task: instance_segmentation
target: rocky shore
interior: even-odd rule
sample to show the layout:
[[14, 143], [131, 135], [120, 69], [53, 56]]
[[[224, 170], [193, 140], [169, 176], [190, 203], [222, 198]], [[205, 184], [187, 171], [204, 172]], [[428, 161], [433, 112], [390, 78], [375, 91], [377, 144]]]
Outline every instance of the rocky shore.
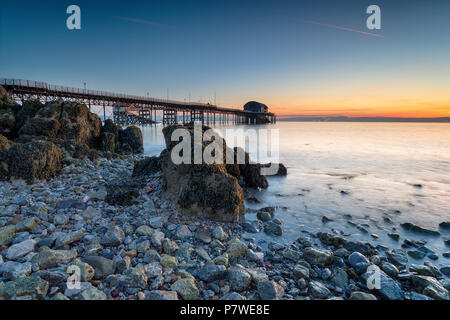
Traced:
[[[109, 123], [102, 126], [91, 113], [82, 111], [83, 116], [61, 116], [68, 104], [40, 106], [38, 114], [26, 120], [20, 120], [21, 109], [3, 94], [0, 104], [1, 114], [0, 159], [3, 179], [0, 183], [0, 299], [101, 300], [107, 299], [170, 300], [242, 300], [273, 299], [306, 300], [310, 299], [393, 300], [449, 300], [450, 266], [439, 268], [427, 261], [422, 265], [409, 264], [409, 251], [353, 241], [331, 233], [299, 234], [299, 238], [289, 246], [280, 242], [284, 223], [277, 216], [278, 208], [246, 209], [244, 199], [258, 201], [251, 191], [255, 187], [268, 188], [267, 178], [258, 174], [262, 165], [253, 163], [248, 158], [243, 165], [174, 165], [168, 156], [174, 145], [167, 139], [174, 128], [165, 128], [166, 148], [160, 157], [146, 158], [138, 154], [142, 146], [138, 129], [120, 129]], [[411, 242], [408, 250], [431, 254], [425, 243]], [[250, 234], [264, 232], [270, 240], [260, 244]], [[79, 285], [72, 287], [75, 271], [79, 271]], [[51, 134], [42, 135], [48, 128], [57, 127], [56, 120], [60, 127]], [[244, 215], [257, 215], [255, 222], [246, 221]], [[80, 121], [91, 127], [82, 134]], [[280, 165], [279, 175], [287, 174], [285, 167]], [[46, 122], [39, 131], [34, 124]], [[30, 164], [21, 167], [17, 159]], [[73, 128], [70, 135], [65, 134], [67, 127]], [[56, 108], [60, 112], [57, 117], [52, 110]], [[21, 130], [24, 125], [35, 129]]]

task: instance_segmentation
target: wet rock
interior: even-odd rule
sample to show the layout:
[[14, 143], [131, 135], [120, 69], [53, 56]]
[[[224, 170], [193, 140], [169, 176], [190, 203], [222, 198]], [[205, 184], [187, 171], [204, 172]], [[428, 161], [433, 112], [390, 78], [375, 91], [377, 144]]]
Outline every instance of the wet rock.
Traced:
[[340, 268], [336, 268], [338, 269], [334, 270], [330, 278], [330, 282], [337, 287], [344, 289], [347, 287], [348, 283], [348, 277], [347, 273], [344, 269]]
[[16, 260], [23, 257], [29, 253], [33, 251], [36, 244], [35, 240], [29, 239], [31, 240], [26, 240], [16, 244], [9, 247], [6, 253], [6, 257], [10, 260]]
[[408, 261], [408, 257], [406, 251], [401, 249], [393, 249], [391, 250], [386, 252], [387, 257], [390, 262], [397, 266], [403, 267], [407, 265]]
[[[191, 142], [190, 144], [191, 154], [190, 163], [194, 163], [194, 150], [199, 147], [203, 151], [219, 144], [212, 139], [201, 144], [194, 138], [194, 127], [180, 126], [170, 126], [163, 129], [167, 149], [161, 153], [160, 159], [164, 182], [165, 193], [168, 198], [179, 206], [182, 212], [189, 215], [200, 215], [214, 220], [231, 222], [230, 221], [239, 220], [240, 216], [245, 213], [245, 207], [242, 188], [239, 185], [237, 179], [233, 177], [226, 172], [225, 164], [208, 164], [204, 162], [201, 164], [173, 164], [171, 155], [172, 149], [176, 144], [170, 140], [173, 132], [178, 129], [184, 129], [189, 134]], [[226, 144], [221, 140], [223, 147]]]
[[439, 224], [439, 226], [440, 228], [449, 230], [450, 228], [450, 222], [443, 222]]
[[232, 292], [228, 294], [223, 296], [220, 300], [231, 300], [235, 301], [246, 300], [243, 296], [235, 292]]
[[270, 163], [262, 165], [265, 166], [263, 167], [270, 168], [272, 165], [274, 170], [275, 168], [276, 170], [273, 175], [276, 176], [287, 176], [287, 169], [284, 164], [280, 163], [276, 163], [274, 164]]
[[13, 240], [15, 236], [16, 232], [16, 228], [12, 225], [7, 225], [9, 226], [1, 227], [0, 230], [0, 246], [7, 245], [9, 245]]
[[369, 271], [362, 275], [362, 279], [366, 280], [366, 284], [371, 284], [374, 291], [375, 291], [381, 296], [385, 299], [390, 300], [404, 300], [404, 293], [399, 284], [386, 274], [378, 267], [374, 265], [372, 265]]
[[175, 282], [175, 283], [171, 285], [171, 290], [176, 291], [185, 300], [194, 300], [198, 298], [200, 294], [200, 292], [195, 283], [195, 280], [191, 279], [180, 279]]
[[272, 236], [282, 236], [282, 228], [280, 224], [274, 222], [274, 221], [270, 221], [264, 224], [264, 232], [269, 235]]
[[355, 291], [351, 293], [349, 300], [377, 300], [377, 299], [374, 295], [367, 293], [359, 291]]
[[226, 278], [227, 274], [226, 267], [222, 265], [205, 265], [205, 266], [201, 268], [198, 272], [198, 276], [201, 280], [209, 282], [212, 282], [218, 280], [222, 280]]
[[141, 193], [140, 191], [143, 186], [143, 182], [139, 180], [127, 179], [126, 180], [122, 180], [112, 183], [107, 186], [107, 195], [105, 199], [106, 202], [111, 205], [130, 206], [137, 202], [137, 198], [139, 197]]
[[362, 254], [358, 252], [354, 252], [348, 257], [348, 261], [351, 266], [355, 267], [360, 263], [365, 263], [365, 264], [369, 263], [369, 260]]
[[160, 171], [161, 169], [160, 163], [159, 161], [159, 157], [148, 157], [135, 163], [133, 170], [133, 174], [132, 175], [136, 177], [141, 177], [151, 175], [156, 173]]
[[247, 254], [247, 245], [238, 239], [233, 239], [228, 242], [228, 244], [227, 253], [230, 260], [236, 260], [241, 257], [245, 257]]
[[105, 278], [109, 275], [113, 274], [115, 270], [115, 266], [113, 260], [108, 259], [100, 256], [89, 256], [84, 258], [81, 260], [94, 268], [94, 279], [101, 279]]
[[222, 227], [218, 226], [214, 228], [212, 232], [212, 236], [216, 239], [221, 241], [225, 240], [228, 236], [226, 232], [224, 231]]
[[317, 281], [312, 281], [309, 283], [309, 287], [308, 292], [312, 297], [320, 299], [325, 299], [329, 297], [330, 293], [330, 291], [321, 283]]
[[333, 259], [333, 253], [327, 250], [322, 250], [309, 247], [304, 250], [303, 253], [305, 260], [311, 264], [321, 266], [325, 266], [331, 264]]
[[164, 255], [161, 255], [160, 262], [163, 267], [174, 267], [178, 265], [178, 260], [174, 257], [166, 254], [162, 254]]
[[178, 300], [178, 295], [176, 291], [156, 290], [150, 291], [148, 299], [149, 300]]
[[412, 275], [411, 281], [417, 291], [425, 295], [437, 300], [449, 300], [450, 298], [448, 290], [443, 287], [441, 283], [434, 278], [433, 277], [417, 275]]
[[281, 299], [284, 294], [284, 289], [279, 284], [274, 281], [264, 280], [262, 280], [257, 282], [257, 290], [261, 300], [277, 300]]
[[29, 183], [33, 183], [37, 180], [48, 180], [57, 174], [61, 168], [62, 151], [51, 142], [39, 140], [24, 144], [16, 144], [10, 148], [7, 154], [8, 173], [8, 177], [19, 178], [23, 179]]
[[418, 259], [423, 259], [426, 255], [426, 253], [422, 251], [418, 250], [409, 250], [408, 249], [407, 254], [410, 256], [415, 259], [420, 260]]
[[210, 243], [211, 243], [212, 240], [211, 235], [209, 231], [204, 229], [203, 229], [196, 231], [196, 238], [203, 242], [207, 244]]
[[246, 289], [250, 284], [252, 279], [250, 274], [244, 269], [235, 267], [231, 267], [228, 271], [228, 280], [230, 281], [231, 289], [240, 292]]
[[119, 131], [119, 142], [118, 151], [123, 153], [127, 153], [129, 147], [131, 149], [132, 153], [136, 154], [137, 153], [143, 153], [143, 136], [141, 131], [139, 127], [134, 126], [130, 126], [125, 129]]
[[57, 267], [59, 263], [60, 264], [66, 264], [77, 257], [77, 250], [60, 250], [42, 249], [37, 255], [32, 258], [31, 262], [36, 263], [42, 268], [46, 269], [47, 268]]
[[296, 279], [300, 279], [302, 278], [307, 280], [311, 277], [310, 276], [309, 268], [301, 264], [296, 264], [293, 269], [293, 274], [295, 278]]
[[32, 264], [28, 262], [22, 263], [17, 262], [13, 261], [8, 261], [4, 263], [0, 263], [0, 274], [1, 274], [6, 278], [10, 280], [16, 280], [16, 279], [30, 275], [32, 271]]
[[146, 225], [142, 225], [136, 229], [136, 234], [139, 236], [151, 236], [153, 234], [154, 230], [150, 227]]
[[125, 235], [123, 231], [119, 226], [116, 226], [111, 229], [107, 231], [101, 240], [101, 244], [107, 246], [117, 246], [121, 244], [124, 240], [125, 239]]
[[80, 293], [78, 297], [79, 300], [106, 300], [107, 298], [106, 294], [96, 288], [92, 287], [90, 288], [89, 288]]
[[131, 288], [138, 288], [143, 289], [147, 286], [148, 278], [145, 268], [130, 268], [132, 269], [125, 270], [122, 275], [121, 277], [120, 275], [119, 281], [124, 287]]
[[381, 265], [381, 269], [388, 275], [393, 278], [397, 277], [398, 273], [399, 275], [399, 269], [398, 271], [397, 267], [392, 264], [387, 262], [383, 262]]

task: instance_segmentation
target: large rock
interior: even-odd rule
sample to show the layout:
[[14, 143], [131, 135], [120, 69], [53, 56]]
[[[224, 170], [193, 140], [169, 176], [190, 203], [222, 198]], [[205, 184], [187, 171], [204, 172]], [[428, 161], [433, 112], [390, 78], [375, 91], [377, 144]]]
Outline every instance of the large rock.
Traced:
[[160, 164], [159, 157], [148, 157], [135, 163], [133, 170], [133, 176], [140, 177], [141, 177], [153, 174], [159, 171], [160, 171], [161, 167]]
[[37, 276], [28, 276], [26, 277], [22, 277], [12, 281], [6, 283], [4, 290], [7, 295], [12, 298], [13, 297], [30, 296], [35, 299], [42, 299], [46, 297], [49, 286], [49, 283]]
[[60, 171], [61, 167], [61, 163], [62, 153], [61, 149], [56, 146], [51, 142], [38, 140], [36, 141], [24, 144], [16, 144], [11, 147], [7, 153], [6, 166], [7, 167], [8, 177], [22, 178], [29, 183], [34, 183], [35, 180], [48, 180]]
[[[201, 216], [220, 221], [233, 221], [238, 220], [245, 211], [243, 192], [236, 178], [228, 174], [224, 162], [218, 163], [208, 164], [204, 161], [200, 164], [194, 164], [194, 158], [195, 150], [208, 151], [217, 146], [215, 151], [222, 152], [218, 144], [213, 144], [214, 139], [206, 139], [207, 141], [202, 143], [194, 139], [194, 126], [171, 126], [163, 129], [167, 149], [161, 153], [160, 162], [164, 180], [164, 187], [167, 198], [177, 204], [184, 213], [194, 215]], [[175, 164], [172, 160], [171, 153], [177, 142], [171, 141], [172, 133], [177, 129], [183, 129], [188, 133], [190, 140], [190, 150], [191, 154], [189, 163]], [[222, 139], [223, 147], [225, 143]], [[203, 131], [207, 130], [206, 126]]]
[[9, 138], [14, 138], [15, 132], [16, 121], [14, 113], [13, 106], [11, 105], [0, 105], [0, 134], [7, 136]]

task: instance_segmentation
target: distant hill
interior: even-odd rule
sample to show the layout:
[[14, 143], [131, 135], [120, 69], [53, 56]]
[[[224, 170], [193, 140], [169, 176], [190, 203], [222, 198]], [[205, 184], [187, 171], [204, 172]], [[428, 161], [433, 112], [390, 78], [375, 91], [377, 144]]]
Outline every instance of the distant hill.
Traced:
[[412, 118], [390, 117], [357, 117], [335, 116], [297, 116], [299, 117], [285, 118], [278, 118], [277, 121], [300, 122], [421, 122], [444, 123], [450, 123], [450, 117], [428, 118]]

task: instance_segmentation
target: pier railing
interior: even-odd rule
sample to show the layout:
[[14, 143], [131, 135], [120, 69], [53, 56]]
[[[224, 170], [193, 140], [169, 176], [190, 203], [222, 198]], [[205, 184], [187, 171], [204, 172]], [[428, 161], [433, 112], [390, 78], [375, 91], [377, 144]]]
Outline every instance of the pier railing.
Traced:
[[162, 111], [162, 120], [163, 124], [185, 123], [195, 121], [210, 124], [222, 123], [247, 124], [252, 124], [268, 122], [276, 123], [276, 115], [272, 113], [258, 113], [237, 109], [221, 107], [207, 103], [193, 102], [186, 102], [110, 92], [54, 85], [43, 82], [18, 79], [6, 79], [0, 78], [0, 84], [17, 100], [23, 101], [37, 99], [44, 102], [53, 101], [61, 99], [68, 101], [75, 101], [91, 106], [103, 106], [103, 115], [106, 120], [106, 107], [113, 107], [113, 115], [114, 121], [120, 124], [147, 124], [156, 123], [156, 111]]

